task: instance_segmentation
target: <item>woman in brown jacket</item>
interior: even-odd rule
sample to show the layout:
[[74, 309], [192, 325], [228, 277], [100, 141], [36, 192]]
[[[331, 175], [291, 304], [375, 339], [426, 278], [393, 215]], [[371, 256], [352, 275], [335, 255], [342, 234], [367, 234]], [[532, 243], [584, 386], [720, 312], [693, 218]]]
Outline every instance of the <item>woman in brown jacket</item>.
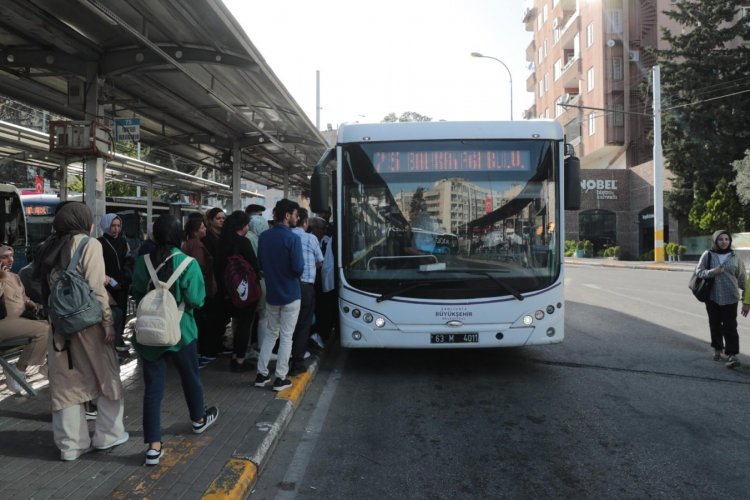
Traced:
[[[54, 441], [61, 452], [61, 460], [74, 460], [93, 449], [107, 449], [125, 442], [130, 438], [123, 425], [124, 402], [118, 362], [112, 345], [115, 335], [105, 284], [105, 273], [101, 243], [94, 238], [89, 238], [76, 269], [86, 280], [100, 302], [103, 316], [102, 322], [74, 334], [71, 338], [68, 352], [57, 350], [66, 343], [58, 334], [51, 335], [48, 351], [49, 377]], [[67, 267], [80, 243], [91, 232], [93, 219], [90, 209], [81, 202], [67, 202], [59, 207], [53, 222], [54, 233], [40, 248], [36, 273], [43, 277], [45, 301], [61, 271]], [[93, 438], [89, 434], [84, 409], [84, 402], [97, 399], [98, 412]], [[71, 357], [72, 367], [68, 363], [68, 353]]]

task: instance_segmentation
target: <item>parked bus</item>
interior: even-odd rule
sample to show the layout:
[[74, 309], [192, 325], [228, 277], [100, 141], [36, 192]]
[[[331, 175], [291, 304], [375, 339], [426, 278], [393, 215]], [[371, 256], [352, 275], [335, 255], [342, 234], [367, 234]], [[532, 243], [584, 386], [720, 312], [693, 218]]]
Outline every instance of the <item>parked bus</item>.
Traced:
[[[579, 161], [565, 144], [562, 127], [553, 120], [504, 122], [422, 122], [342, 125], [335, 145], [319, 160], [311, 180], [311, 210], [324, 213], [334, 205], [341, 346], [354, 348], [470, 348], [515, 346], [558, 343], [564, 339], [564, 271], [563, 246], [564, 209], [576, 209], [580, 203]], [[479, 251], [489, 234], [514, 235], [503, 253]], [[439, 240], [447, 244], [439, 251], [434, 251]], [[331, 176], [336, 181], [331, 194]]]
[[16, 187], [10, 184], [0, 184], [0, 242], [14, 248], [14, 262], [12, 271], [16, 272], [27, 263], [28, 242], [27, 233], [26, 219], [21, 202], [20, 194]]

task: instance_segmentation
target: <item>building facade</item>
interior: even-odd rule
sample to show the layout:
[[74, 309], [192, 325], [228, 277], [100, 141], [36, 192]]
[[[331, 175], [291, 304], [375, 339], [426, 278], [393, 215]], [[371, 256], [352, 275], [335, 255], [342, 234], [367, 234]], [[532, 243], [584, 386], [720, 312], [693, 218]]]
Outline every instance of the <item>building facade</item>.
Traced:
[[[655, 59], [646, 49], [663, 48], [659, 27], [678, 27], [662, 13], [672, 7], [674, 0], [534, 0], [524, 14], [523, 22], [533, 37], [525, 53], [532, 69], [527, 81], [527, 89], [535, 94], [534, 104], [523, 113], [525, 118], [554, 118], [563, 125], [568, 143], [573, 144], [581, 160], [582, 204], [580, 211], [566, 213], [565, 239], [590, 239], [597, 250], [616, 244], [631, 256], [638, 257], [653, 249], [653, 145], [649, 138], [653, 129], [652, 106], [646, 97]], [[678, 223], [665, 214], [665, 241], [677, 241]], [[669, 174], [665, 172], [664, 191], [670, 188]]]

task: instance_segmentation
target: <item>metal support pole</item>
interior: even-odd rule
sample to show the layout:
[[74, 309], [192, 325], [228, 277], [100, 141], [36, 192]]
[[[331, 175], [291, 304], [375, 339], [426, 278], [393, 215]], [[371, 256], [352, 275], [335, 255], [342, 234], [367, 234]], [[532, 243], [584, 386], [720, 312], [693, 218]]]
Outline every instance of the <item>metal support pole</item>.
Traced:
[[[105, 186], [105, 168], [103, 159], [99, 157], [92, 157], [84, 159], [85, 174], [85, 201], [91, 210], [94, 218], [94, 235], [100, 235], [99, 222], [106, 211]], [[98, 100], [100, 83], [98, 77], [96, 64], [88, 64], [87, 71], [85, 117], [85, 121], [94, 125], [98, 117], [102, 115], [102, 110]]]
[[654, 176], [654, 262], [664, 262], [664, 223], [663, 216], [664, 212], [663, 205], [663, 168], [661, 126], [660, 69], [658, 65], [653, 67], [653, 108], [654, 130], [653, 162]]
[[232, 210], [242, 210], [241, 187], [241, 149], [239, 143], [235, 142], [233, 145], [232, 158], [233, 156], [232, 169]]

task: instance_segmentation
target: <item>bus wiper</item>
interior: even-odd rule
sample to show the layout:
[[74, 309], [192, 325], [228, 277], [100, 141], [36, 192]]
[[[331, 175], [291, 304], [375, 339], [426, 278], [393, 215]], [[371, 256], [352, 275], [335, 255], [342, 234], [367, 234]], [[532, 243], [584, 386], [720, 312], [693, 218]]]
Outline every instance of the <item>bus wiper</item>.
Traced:
[[396, 296], [411, 290], [422, 287], [436, 284], [440, 283], [440, 284], [458, 281], [454, 279], [449, 279], [447, 280], [428, 280], [410, 283], [409, 285], [386, 292], [382, 294], [376, 298], [376, 302], [380, 303], [384, 301], [389, 300]]
[[513, 288], [508, 285], [497, 278], [487, 271], [471, 270], [459, 270], [454, 272], [460, 272], [470, 274], [486, 276], [487, 277], [494, 282], [501, 288], [510, 294], [519, 301], [523, 301], [525, 297]]

